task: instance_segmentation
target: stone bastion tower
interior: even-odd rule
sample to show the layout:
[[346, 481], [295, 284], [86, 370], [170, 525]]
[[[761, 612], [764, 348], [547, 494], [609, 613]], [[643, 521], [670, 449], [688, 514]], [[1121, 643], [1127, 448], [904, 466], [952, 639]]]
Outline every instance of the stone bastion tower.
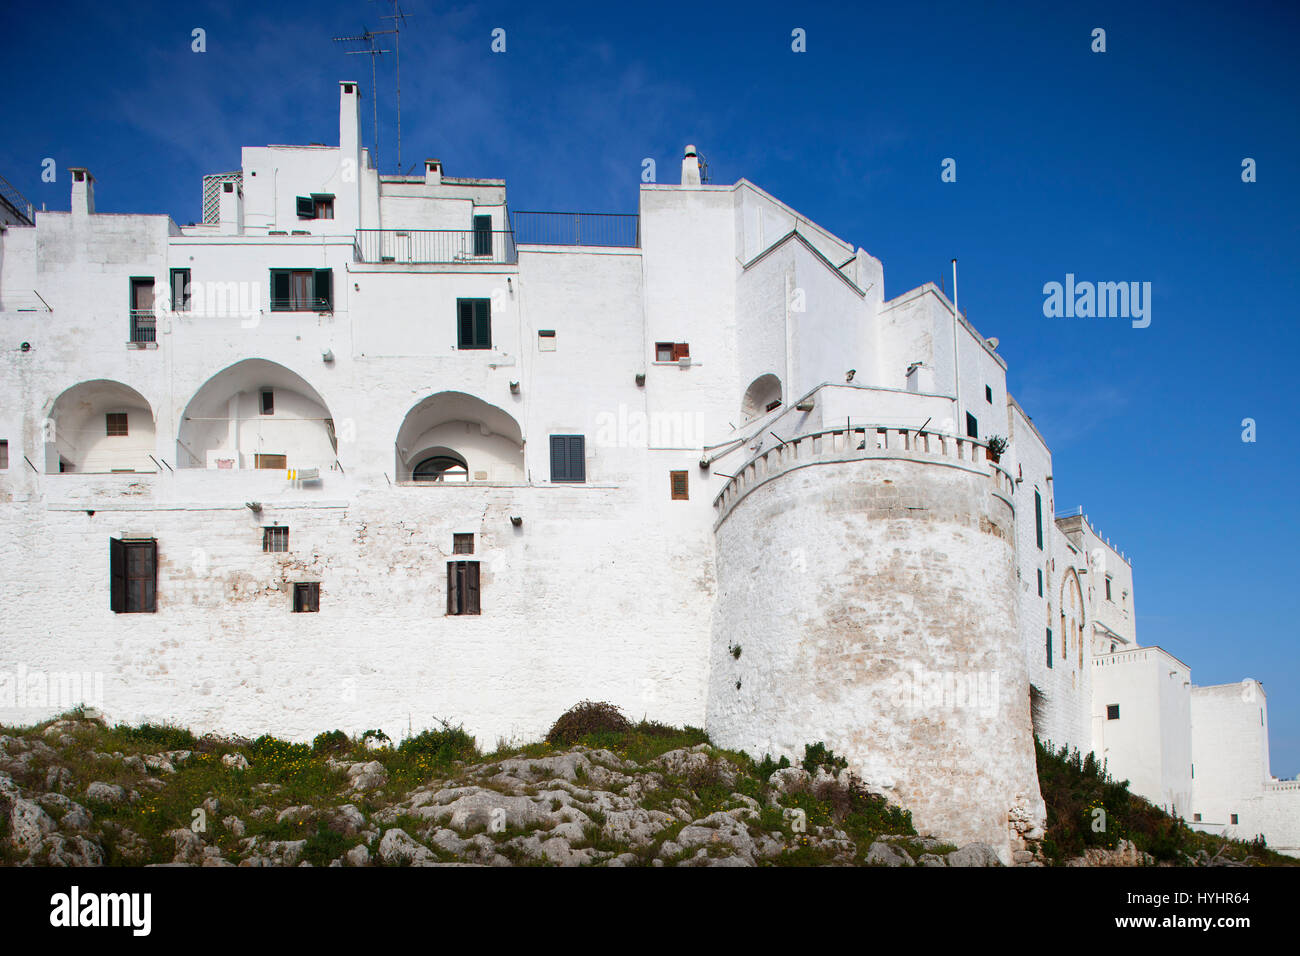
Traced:
[[822, 740], [870, 785], [912, 810], [918, 830], [993, 845], [1006, 861], [1041, 834], [1046, 815], [1037, 784], [1026, 669], [1019, 637], [1012, 478], [986, 459], [986, 446], [968, 439], [912, 429], [847, 426], [795, 436], [750, 460], [715, 499], [718, 595], [713, 622], [707, 729], [719, 746], [798, 758], [805, 742]]

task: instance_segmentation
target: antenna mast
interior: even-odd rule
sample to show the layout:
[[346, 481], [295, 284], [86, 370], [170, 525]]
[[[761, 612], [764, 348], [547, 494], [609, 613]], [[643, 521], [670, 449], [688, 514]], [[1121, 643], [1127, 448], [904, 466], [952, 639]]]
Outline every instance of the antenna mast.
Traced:
[[374, 134], [373, 145], [375, 168], [379, 169], [379, 151], [377, 90], [375, 60], [378, 56], [392, 51], [380, 49], [376, 46], [375, 39], [377, 34], [367, 29], [360, 36], [340, 37], [331, 38], [337, 43], [349, 43], [361, 45], [360, 49], [345, 51], [345, 55], [366, 55], [371, 58], [372, 70], [372, 85]]
[[400, 0], [391, 0], [394, 13], [380, 18], [393, 20], [393, 29], [389, 31], [379, 31], [386, 34], [391, 32], [394, 36], [395, 48], [396, 76], [397, 141], [397, 171], [400, 175], [402, 170], [401, 159], [401, 112], [400, 89], [400, 32], [402, 24], [406, 18], [406, 14], [401, 10]]

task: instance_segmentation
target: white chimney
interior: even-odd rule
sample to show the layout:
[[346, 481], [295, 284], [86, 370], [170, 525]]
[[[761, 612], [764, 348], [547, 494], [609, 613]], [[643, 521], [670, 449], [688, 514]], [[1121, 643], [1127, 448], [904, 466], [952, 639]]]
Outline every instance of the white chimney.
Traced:
[[697, 187], [701, 185], [701, 181], [697, 151], [694, 145], [687, 145], [685, 149], [685, 155], [682, 162], [681, 173], [681, 186]]
[[90, 215], [95, 213], [94, 190], [94, 178], [87, 169], [78, 167], [70, 167], [68, 171], [72, 175], [71, 196], [71, 211], [74, 216]]
[[239, 183], [231, 181], [221, 182], [221, 191], [219, 195], [219, 230], [221, 235], [241, 235], [243, 231], [243, 201], [242, 188]]
[[434, 158], [425, 159], [425, 184], [431, 186], [436, 186], [441, 184], [442, 178], [442, 169], [441, 160]]
[[935, 393], [935, 375], [934, 370], [931, 366], [917, 362], [908, 368], [906, 378], [906, 385], [907, 391], [931, 394]]
[[360, 118], [360, 86], [354, 81], [340, 81], [339, 144], [339, 161], [340, 165], [335, 208], [335, 218], [349, 224], [348, 228], [360, 227], [361, 165]]

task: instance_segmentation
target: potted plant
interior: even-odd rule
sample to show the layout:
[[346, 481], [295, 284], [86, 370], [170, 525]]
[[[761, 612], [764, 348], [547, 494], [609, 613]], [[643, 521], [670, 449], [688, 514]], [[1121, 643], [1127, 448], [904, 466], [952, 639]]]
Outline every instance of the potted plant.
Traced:
[[1008, 447], [1007, 439], [1001, 436], [990, 436], [987, 445], [987, 452], [989, 460], [994, 463], [998, 463]]

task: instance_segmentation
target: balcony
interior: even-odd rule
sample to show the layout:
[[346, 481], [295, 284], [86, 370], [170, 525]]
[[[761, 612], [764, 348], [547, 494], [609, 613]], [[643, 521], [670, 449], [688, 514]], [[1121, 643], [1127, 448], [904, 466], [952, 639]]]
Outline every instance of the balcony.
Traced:
[[156, 343], [156, 316], [154, 310], [132, 309], [131, 314], [129, 343], [134, 344]]
[[519, 244], [639, 248], [639, 214], [516, 211], [512, 216], [515, 240]]
[[388, 264], [449, 264], [472, 265], [514, 264], [518, 260], [512, 231], [468, 230], [383, 230], [363, 229], [356, 232], [354, 254], [356, 262]]

